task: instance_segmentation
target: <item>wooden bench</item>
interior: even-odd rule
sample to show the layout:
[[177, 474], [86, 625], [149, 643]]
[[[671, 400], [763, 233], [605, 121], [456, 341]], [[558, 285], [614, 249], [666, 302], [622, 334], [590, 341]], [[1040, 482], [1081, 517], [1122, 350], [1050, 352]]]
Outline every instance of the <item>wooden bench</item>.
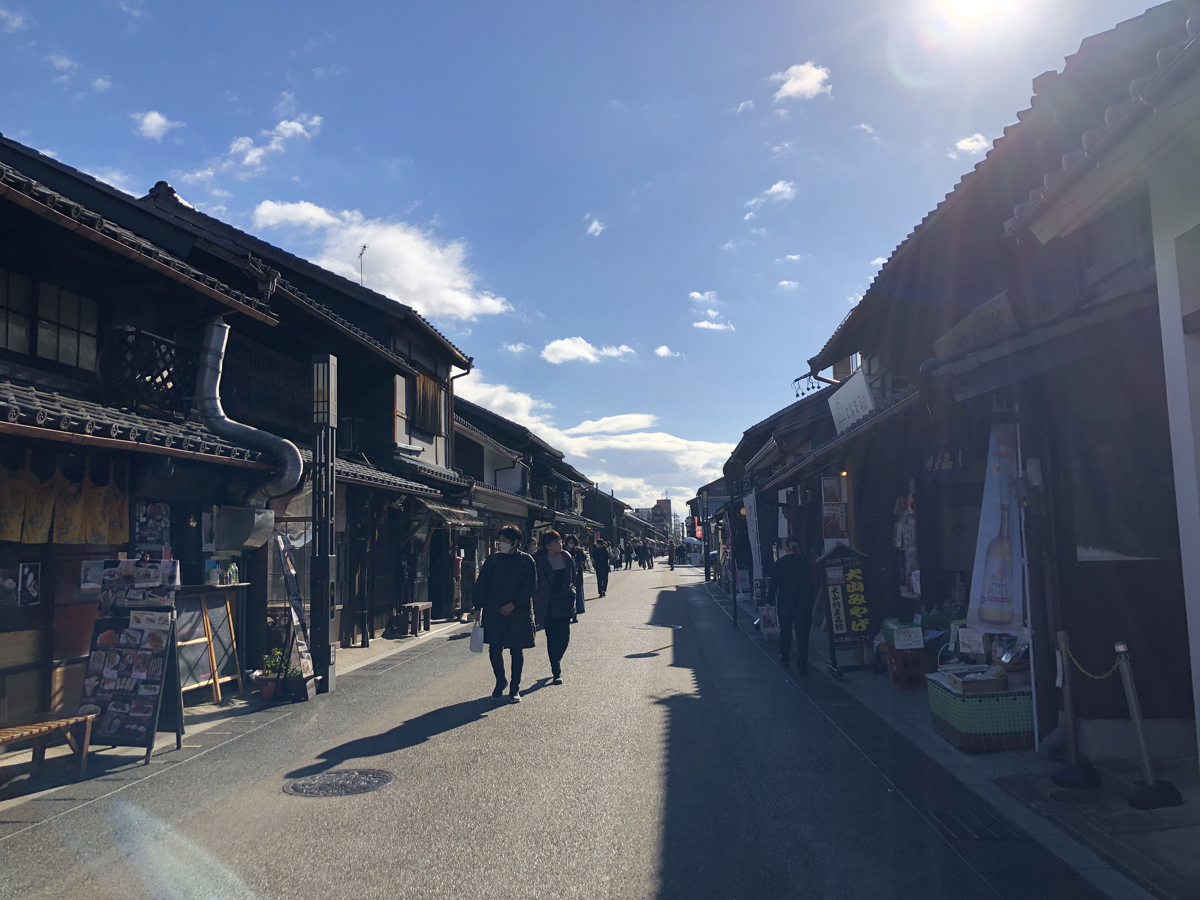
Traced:
[[432, 602], [414, 602], [401, 605], [402, 615], [407, 617], [407, 633], [412, 636], [420, 636], [422, 630], [427, 631], [431, 630], [431, 620]]
[[29, 778], [35, 779], [39, 776], [44, 759], [47, 741], [58, 734], [64, 735], [76, 758], [77, 764], [77, 780], [81, 780], [85, 775], [92, 726], [94, 715], [85, 715], [45, 721], [27, 725], [0, 729], [0, 747], [28, 740], [32, 743], [33, 752]]

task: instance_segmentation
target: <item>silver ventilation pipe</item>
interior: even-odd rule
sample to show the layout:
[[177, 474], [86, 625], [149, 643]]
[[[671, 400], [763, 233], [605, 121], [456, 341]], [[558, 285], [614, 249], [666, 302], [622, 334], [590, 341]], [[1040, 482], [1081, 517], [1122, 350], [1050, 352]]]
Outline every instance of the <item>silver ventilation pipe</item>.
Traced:
[[299, 450], [292, 442], [262, 430], [229, 419], [224, 413], [220, 398], [220, 383], [229, 327], [220, 317], [216, 317], [207, 324], [201, 348], [195, 400], [204, 423], [209, 430], [220, 436], [244, 446], [271, 454], [278, 462], [278, 467], [272, 476], [252, 491], [245, 499], [248, 506], [264, 508], [268, 499], [287, 493], [295, 488], [303, 475], [303, 460]]

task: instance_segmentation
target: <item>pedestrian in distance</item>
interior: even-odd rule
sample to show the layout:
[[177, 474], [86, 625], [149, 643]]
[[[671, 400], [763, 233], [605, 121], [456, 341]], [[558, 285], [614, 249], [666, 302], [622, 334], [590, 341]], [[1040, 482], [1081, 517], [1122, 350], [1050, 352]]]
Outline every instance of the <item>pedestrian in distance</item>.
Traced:
[[768, 587], [766, 603], [777, 608], [780, 630], [780, 660], [785, 669], [790, 667], [792, 634], [796, 637], [798, 674], [807, 676], [808, 644], [812, 624], [813, 594], [813, 560], [803, 552], [797, 539], [790, 537], [784, 541], [784, 554], [775, 563]]
[[598, 539], [593, 546], [591, 551], [593, 566], [595, 570], [597, 579], [598, 595], [601, 598], [605, 597], [609, 579], [611, 563], [611, 558], [608, 543], [603, 539]]
[[676, 553], [675, 545], [673, 540], [669, 540], [667, 546], [667, 554], [670, 570], [673, 571], [675, 567]]
[[569, 644], [571, 620], [575, 610], [575, 587], [574, 560], [563, 548], [561, 535], [557, 531], [547, 530], [540, 538], [541, 548], [534, 559], [537, 567], [537, 584], [534, 604], [536, 623], [544, 628], [553, 684], [562, 684], [562, 659]]
[[631, 569], [633, 556], [633, 550], [629, 541], [625, 541], [623, 545], [622, 552], [624, 563], [624, 568], [627, 570]]
[[[521, 701], [520, 686], [524, 662], [524, 650], [535, 647], [534, 595], [536, 590], [536, 564], [531, 556], [521, 551], [522, 534], [515, 525], [506, 525], [500, 529], [497, 551], [488, 555], [476, 580], [473, 598], [475, 622], [482, 623], [496, 682], [492, 697], [497, 700], [503, 699], [505, 689], [509, 689], [509, 702], [516, 703]], [[503, 652], [507, 647], [511, 658], [511, 679], [506, 679]]]
[[577, 624], [579, 614], [585, 613], [584, 580], [584, 575], [587, 556], [581, 547], [577, 536], [572, 534], [567, 536], [564, 541], [565, 549], [572, 557], [574, 564], [574, 584], [576, 592], [576, 601], [575, 614], [571, 620], [572, 624]]

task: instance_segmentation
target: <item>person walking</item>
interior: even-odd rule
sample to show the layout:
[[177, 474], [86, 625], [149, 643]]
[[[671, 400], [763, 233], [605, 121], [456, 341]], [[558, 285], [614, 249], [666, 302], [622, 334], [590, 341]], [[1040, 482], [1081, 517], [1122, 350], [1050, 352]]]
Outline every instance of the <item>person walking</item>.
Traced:
[[551, 529], [543, 533], [540, 539], [540, 550], [534, 558], [537, 569], [537, 583], [534, 606], [536, 623], [545, 629], [548, 654], [551, 667], [553, 684], [562, 684], [561, 661], [569, 644], [571, 619], [575, 611], [574, 562], [572, 556], [563, 550], [561, 534]]
[[574, 566], [575, 603], [575, 614], [571, 620], [572, 624], [578, 623], [578, 615], [586, 612], [584, 592], [584, 575], [587, 557], [579, 543], [578, 537], [572, 534], [567, 536], [564, 542], [566, 550], [572, 557]]
[[[503, 699], [505, 689], [509, 689], [509, 702], [516, 703], [521, 701], [520, 686], [524, 661], [524, 650], [535, 647], [534, 596], [536, 588], [536, 566], [532, 557], [521, 551], [522, 534], [515, 525], [506, 525], [500, 529], [497, 552], [489, 554], [482, 565], [475, 583], [473, 598], [473, 610], [476, 623], [482, 623], [496, 682], [492, 697], [497, 700]], [[503, 654], [505, 648], [509, 649], [511, 660], [511, 679], [506, 679]]]
[[780, 655], [781, 663], [785, 669], [790, 667], [792, 634], [794, 629], [796, 639], [798, 675], [807, 675], [808, 648], [814, 602], [812, 579], [812, 561], [807, 554], [802, 553], [798, 540], [789, 536], [784, 543], [785, 553], [775, 563], [768, 587], [766, 603], [777, 607], [780, 630]]
[[605, 597], [609, 580], [611, 561], [608, 543], [603, 539], [598, 539], [593, 546], [591, 551], [593, 566], [596, 573], [599, 599]]
[[624, 561], [624, 568], [627, 570], [631, 569], [633, 556], [633, 550], [630, 542], [626, 539], [623, 544], [622, 549], [622, 554]]
[[675, 567], [676, 555], [676, 548], [673, 540], [669, 540], [667, 546], [667, 554], [670, 570], [673, 571]]

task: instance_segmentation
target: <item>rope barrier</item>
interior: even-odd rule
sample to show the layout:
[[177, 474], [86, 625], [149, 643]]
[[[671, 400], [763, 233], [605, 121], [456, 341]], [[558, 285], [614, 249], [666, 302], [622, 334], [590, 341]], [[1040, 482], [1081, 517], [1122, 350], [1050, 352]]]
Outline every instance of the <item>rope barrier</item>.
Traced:
[[1119, 665], [1119, 660], [1114, 662], [1112, 666], [1107, 672], [1102, 675], [1095, 675], [1084, 668], [1068, 647], [1067, 651], [1068, 655], [1078, 670], [1088, 678], [1098, 681], [1103, 681], [1115, 673]]

